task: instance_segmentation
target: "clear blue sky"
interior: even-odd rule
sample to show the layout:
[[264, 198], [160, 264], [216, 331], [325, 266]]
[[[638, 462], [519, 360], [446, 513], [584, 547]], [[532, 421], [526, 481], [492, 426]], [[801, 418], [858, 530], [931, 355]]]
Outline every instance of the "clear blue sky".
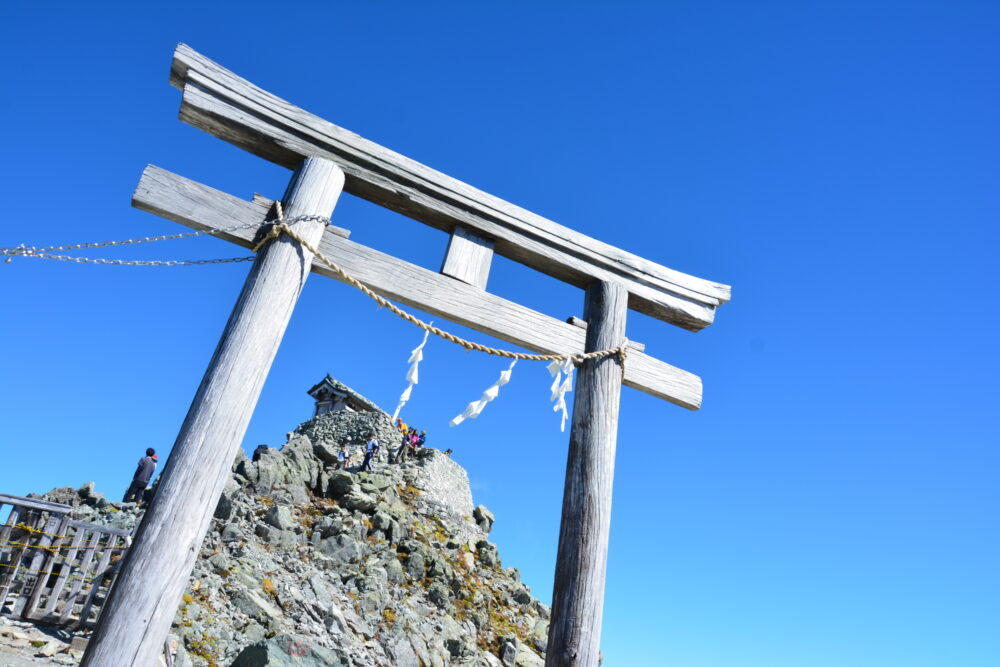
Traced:
[[[144, 165], [153, 163], [240, 196], [281, 194], [290, 173], [176, 120], [180, 94], [166, 83], [172, 50], [180, 40], [276, 94], [379, 143], [561, 223], [679, 270], [735, 286], [711, 328], [697, 335], [633, 314], [627, 333], [656, 356], [704, 377], [705, 407], [694, 414], [632, 390], [623, 392], [603, 644], [607, 667], [992, 667], [1000, 663], [997, 382], [998, 282], [1000, 6], [987, 2], [359, 3], [6, 3], [0, 9], [4, 82], [2, 89], [4, 217], [0, 246], [118, 239], [181, 230], [174, 224], [130, 208], [129, 198]], [[145, 446], [169, 450], [249, 266], [161, 269], [82, 266], [22, 259], [0, 267], [2, 365], [0, 491], [21, 494], [94, 480], [108, 496], [120, 497]], [[545, 367], [525, 363], [479, 419], [450, 430], [446, 423], [495, 379], [505, 363], [432, 340], [407, 417], [469, 469], [476, 500], [494, 509], [500, 552], [543, 600], [550, 598], [567, 441], [549, 407]], [[305, 390], [329, 371], [391, 411], [420, 333], [343, 285], [313, 276], [299, 304], [243, 445], [278, 444], [312, 409]], [[334, 218], [359, 241], [437, 270], [447, 238], [441, 233], [345, 195]], [[558, 317], [582, 314], [582, 292], [498, 259], [489, 289]], [[241, 249], [210, 239], [149, 246], [117, 257], [216, 257], [240, 255]]]

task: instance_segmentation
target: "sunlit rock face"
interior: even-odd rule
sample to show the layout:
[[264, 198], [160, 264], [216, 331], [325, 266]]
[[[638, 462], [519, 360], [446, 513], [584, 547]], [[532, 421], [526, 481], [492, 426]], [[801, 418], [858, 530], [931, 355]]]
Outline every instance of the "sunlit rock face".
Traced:
[[[454, 666], [541, 666], [544, 661], [549, 609], [531, 596], [515, 569], [503, 569], [497, 548], [487, 538], [495, 517], [484, 506], [474, 507], [466, 471], [443, 452], [426, 448], [401, 464], [390, 462], [399, 438], [385, 412], [331, 411], [300, 425], [280, 448], [260, 449], [252, 460], [239, 453], [174, 622], [171, 636], [178, 666], [231, 665]], [[108, 502], [90, 487], [55, 489], [48, 498], [73, 504], [78, 519], [131, 529], [139, 516], [135, 506]], [[375, 433], [384, 445], [372, 472], [359, 472], [367, 433]], [[340, 471], [336, 454], [343, 442], [352, 450], [352, 464]]]

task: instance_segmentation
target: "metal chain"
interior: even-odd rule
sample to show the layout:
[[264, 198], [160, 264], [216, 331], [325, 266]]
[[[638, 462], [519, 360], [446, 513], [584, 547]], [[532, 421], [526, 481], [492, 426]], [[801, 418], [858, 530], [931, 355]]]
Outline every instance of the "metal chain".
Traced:
[[[9, 263], [14, 255], [69, 262], [105, 265], [134, 266], [183, 266], [217, 264], [241, 262], [253, 260], [255, 256], [201, 260], [115, 260], [99, 258], [92, 258], [33, 252], [15, 253], [8, 257], [4, 263]], [[4, 254], [2, 249], [0, 254]]]
[[[13, 258], [19, 256], [78, 263], [127, 266], [185, 266], [219, 264], [251, 261], [255, 256], [232, 258], [201, 260], [118, 260], [95, 258], [57, 254], [63, 251], [132, 245], [169, 240], [173, 240], [207, 235], [214, 236], [230, 232], [258, 227], [268, 223], [254, 222], [240, 224], [218, 229], [209, 229], [173, 234], [150, 236], [132, 239], [47, 246], [29, 246], [22, 244], [18, 246], [0, 248], [0, 257], [6, 257], [3, 263], [10, 263]], [[290, 223], [306, 221], [321, 222], [329, 225], [329, 218], [317, 215], [303, 215], [287, 219]]]

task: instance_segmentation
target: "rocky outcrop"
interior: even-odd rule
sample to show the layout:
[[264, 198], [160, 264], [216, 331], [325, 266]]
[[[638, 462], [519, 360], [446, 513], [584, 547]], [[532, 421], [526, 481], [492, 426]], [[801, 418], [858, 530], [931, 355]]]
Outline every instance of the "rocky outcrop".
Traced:
[[[465, 471], [443, 453], [427, 448], [404, 464], [389, 463], [385, 448], [373, 472], [335, 470], [335, 452], [340, 442], [359, 446], [370, 431], [394, 446], [395, 432], [385, 413], [334, 412], [300, 425], [282, 448], [263, 451], [256, 462], [239, 454], [174, 622], [177, 666], [230, 665], [243, 667], [287, 665], [512, 667], [543, 665], [549, 612], [521, 581], [516, 569], [504, 569], [496, 546], [488, 538], [495, 518], [484, 506], [474, 507]], [[81, 519], [129, 528], [137, 519], [132, 505], [110, 503], [87, 488], [54, 490], [46, 497], [76, 505]]]

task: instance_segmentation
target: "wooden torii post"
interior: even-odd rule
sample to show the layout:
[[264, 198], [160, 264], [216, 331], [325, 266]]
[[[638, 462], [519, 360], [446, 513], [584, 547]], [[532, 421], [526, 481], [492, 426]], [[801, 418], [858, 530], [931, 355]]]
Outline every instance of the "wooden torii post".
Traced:
[[[183, 92], [180, 119], [295, 172], [283, 200], [286, 216], [329, 216], [342, 190], [452, 234], [439, 274], [351, 241], [346, 230], [309, 221], [297, 223], [295, 229], [334, 262], [382, 296], [541, 354], [594, 351], [615, 348], [624, 342], [628, 308], [695, 332], [712, 323], [716, 307], [730, 299], [730, 287], [678, 272], [586, 236], [481, 191], [321, 119], [257, 87], [182, 44], [175, 51], [169, 82]], [[280, 340], [309, 270], [334, 278], [340, 277], [285, 235], [260, 250], [169, 458], [159, 486], [80, 664], [89, 667], [152, 665], [159, 654]], [[598, 661], [621, 383], [691, 410], [701, 407], [701, 378], [645, 354], [643, 346], [630, 342], [624, 372], [614, 356], [588, 360], [579, 369], [574, 404], [546, 666], [596, 666]], [[208, 230], [238, 245], [251, 248], [274, 217], [271, 201], [258, 196], [248, 202], [151, 165], [143, 172], [132, 205], [191, 227]], [[495, 252], [585, 290], [583, 320], [560, 321], [485, 291], [491, 259]]]

